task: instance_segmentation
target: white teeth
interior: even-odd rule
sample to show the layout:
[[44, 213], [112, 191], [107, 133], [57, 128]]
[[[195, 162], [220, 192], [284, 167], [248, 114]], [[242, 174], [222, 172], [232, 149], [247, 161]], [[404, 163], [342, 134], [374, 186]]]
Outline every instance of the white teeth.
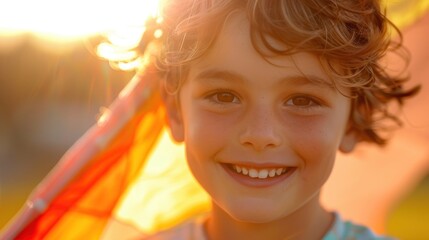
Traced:
[[268, 170], [266, 169], [262, 169], [264, 170], [260, 170], [258, 176], [258, 178], [263, 179], [267, 178], [268, 174]]
[[287, 168], [278, 168], [262, 169], [258, 170], [253, 168], [249, 169], [245, 167], [236, 165], [234, 165], [233, 168], [237, 173], [248, 176], [252, 178], [267, 179], [265, 178], [279, 176], [283, 174], [287, 171]]
[[254, 169], [250, 169], [249, 172], [249, 176], [253, 178], [257, 178], [258, 176], [258, 171]]
[[276, 169], [271, 169], [269, 172], [269, 176], [272, 177], [274, 177], [276, 174]]

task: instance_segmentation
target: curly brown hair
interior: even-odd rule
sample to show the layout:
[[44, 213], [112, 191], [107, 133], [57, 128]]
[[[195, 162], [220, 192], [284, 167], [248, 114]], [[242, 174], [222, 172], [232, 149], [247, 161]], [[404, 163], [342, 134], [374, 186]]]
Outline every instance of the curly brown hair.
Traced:
[[[251, 37], [254, 48], [266, 59], [273, 55], [287, 55], [302, 51], [310, 52], [316, 54], [337, 88], [345, 87], [351, 90], [352, 108], [350, 119], [351, 127], [358, 135], [362, 141], [372, 142], [381, 145], [385, 144], [387, 139], [383, 134], [388, 128], [385, 122], [391, 120], [397, 125], [401, 124], [401, 120], [388, 110], [388, 103], [395, 101], [402, 105], [404, 99], [417, 93], [419, 86], [406, 90], [403, 86], [409, 76], [393, 76], [388, 74], [381, 62], [386, 53], [390, 51], [406, 53], [402, 45], [402, 36], [399, 30], [385, 15], [381, 8], [379, 1], [373, 0], [200, 0], [163, 0], [163, 26], [164, 36], [161, 41], [161, 52], [159, 56], [159, 65], [165, 74], [167, 85], [177, 90], [183, 82], [192, 63], [204, 54], [214, 43], [219, 32], [229, 15], [235, 11], [244, 11], [247, 15], [250, 25]], [[271, 44], [268, 38], [273, 38], [285, 44], [288, 48], [281, 49]], [[396, 43], [392, 39], [392, 31], [397, 33]], [[404, 61], [408, 62], [407, 55], [401, 55]], [[268, 53], [262, 50], [269, 49]], [[263, 45], [257, 44], [262, 41]]]

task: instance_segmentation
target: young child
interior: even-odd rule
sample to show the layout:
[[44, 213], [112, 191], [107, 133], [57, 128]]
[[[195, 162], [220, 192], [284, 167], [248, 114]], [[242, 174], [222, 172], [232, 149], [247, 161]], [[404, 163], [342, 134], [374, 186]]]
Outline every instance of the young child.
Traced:
[[172, 1], [165, 13], [166, 33], [161, 63], [165, 71], [165, 86], [168, 93], [165, 98], [171, 134], [176, 141], [185, 143], [187, 160], [191, 172], [212, 199], [212, 211], [205, 217], [155, 235], [147, 239], [378, 239], [369, 229], [342, 220], [338, 214], [329, 212], [322, 207], [319, 201], [321, 188], [330, 175], [335, 159], [336, 151], [350, 152], [359, 141], [373, 142], [380, 145], [384, 144], [382, 120], [399, 120], [387, 111], [387, 103], [396, 100], [401, 103], [403, 98], [414, 94], [415, 90], [406, 91], [401, 87], [405, 79], [389, 76], [380, 61], [387, 50], [399, 49], [400, 45], [392, 46], [388, 29], [390, 22], [383, 14], [377, 1], [219, 1]]
[[[90, 224], [83, 230], [72, 231], [75, 238], [100, 236], [99, 229], [105, 226], [105, 217], [113, 213], [96, 211], [85, 201], [76, 208], [75, 216], [64, 217], [64, 211], [72, 211], [78, 200], [76, 192], [89, 189], [78, 184], [72, 184], [72, 195], [67, 190], [56, 196], [66, 184], [67, 172], [96, 188], [97, 174], [112, 170], [116, 156], [129, 154], [128, 148], [133, 142], [119, 141], [120, 137], [131, 138], [125, 133], [112, 142], [120, 147], [112, 148], [104, 136], [110, 136], [118, 116], [136, 114], [133, 99], [147, 97], [147, 91], [159, 88], [166, 111], [166, 118], [173, 140], [184, 143], [188, 166], [195, 178], [211, 198], [212, 207], [208, 213], [154, 234], [139, 236], [144, 239], [389, 239], [377, 236], [366, 227], [343, 221], [339, 214], [325, 210], [319, 202], [320, 190], [330, 175], [337, 151], [351, 152], [356, 144], [363, 141], [382, 145], [386, 143], [384, 132], [390, 122], [400, 122], [388, 109], [390, 103], [396, 101], [401, 105], [404, 98], [414, 95], [418, 88], [404, 90], [403, 85], [407, 79], [389, 75], [381, 61], [387, 51], [401, 50], [401, 43], [392, 43], [389, 30], [396, 29], [384, 15], [378, 1], [280, 0], [163, 0], [162, 25], [163, 37], [154, 41], [157, 71], [159, 82], [151, 81], [143, 91], [139, 84], [112, 108], [110, 116], [70, 153], [67, 159], [96, 157], [100, 161], [84, 170], [95, 174], [73, 175], [68, 161], [64, 161], [47, 182], [34, 196], [25, 212], [6, 236], [15, 236], [21, 231], [19, 240], [34, 236], [34, 229], [49, 229], [32, 239], [44, 238], [52, 230], [51, 239], [59, 238], [57, 232], [64, 232], [74, 218], [87, 214], [102, 218], [102, 224]], [[110, 188], [101, 189], [95, 196], [104, 196], [99, 205], [108, 205], [111, 210], [118, 200], [117, 195], [101, 194], [102, 190], [114, 192], [115, 186], [130, 183], [115, 181], [118, 175], [112, 174]], [[148, 121], [147, 126], [158, 125], [149, 115], [129, 122]], [[54, 230], [50, 222], [63, 224], [59, 230]], [[152, 67], [144, 73], [154, 79]], [[155, 130], [146, 134], [151, 139], [158, 134]], [[34, 226], [20, 231], [31, 220]], [[103, 237], [115, 239], [105, 231]], [[92, 220], [85, 219], [78, 223], [82, 225]], [[99, 153], [99, 148], [113, 149]], [[43, 218], [47, 219], [42, 225], [38, 221]], [[128, 164], [123, 168], [132, 168], [134, 164]], [[149, 110], [155, 104], [148, 102]], [[74, 166], [81, 164], [76, 160]]]

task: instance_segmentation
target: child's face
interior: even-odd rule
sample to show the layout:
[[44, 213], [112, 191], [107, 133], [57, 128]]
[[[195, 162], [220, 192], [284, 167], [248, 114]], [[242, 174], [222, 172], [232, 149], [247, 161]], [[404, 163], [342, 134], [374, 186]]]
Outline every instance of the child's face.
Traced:
[[[180, 89], [179, 106], [171, 111], [176, 112], [170, 119], [172, 132], [176, 139], [185, 142], [189, 166], [195, 177], [210, 195], [218, 207], [236, 219], [252, 222], [268, 222], [285, 217], [309, 203], [317, 201], [320, 189], [329, 176], [334, 163], [336, 152], [344, 138], [347, 126], [350, 109], [350, 101], [329, 84], [329, 79], [315, 56], [305, 53], [273, 58], [273, 62], [284, 67], [275, 66], [265, 61], [254, 49], [249, 38], [248, 24], [244, 18], [236, 16], [230, 19], [212, 49], [197, 63], [192, 66], [188, 78]], [[315, 79], [321, 83], [314, 83], [307, 79]]]

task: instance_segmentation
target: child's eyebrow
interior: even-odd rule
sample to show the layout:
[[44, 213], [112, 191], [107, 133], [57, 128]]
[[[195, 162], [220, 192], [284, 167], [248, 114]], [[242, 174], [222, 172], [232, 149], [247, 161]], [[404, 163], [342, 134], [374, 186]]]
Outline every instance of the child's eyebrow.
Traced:
[[210, 70], [205, 70], [197, 74], [196, 79], [200, 81], [205, 81], [208, 79], [216, 79], [229, 81], [232, 80], [242, 82], [244, 81], [244, 77], [237, 73], [235, 73], [231, 71], [226, 70], [208, 69]]
[[[293, 75], [285, 77], [280, 79], [279, 84], [292, 84], [297, 85], [314, 84], [323, 87], [327, 87], [333, 89], [335, 89], [333, 82], [326, 79], [322, 77], [317, 76], [313, 74], [304, 73], [301, 75]], [[202, 82], [205, 82], [210, 79], [214, 79], [228, 81], [234, 81], [242, 83], [246, 82], [245, 81], [245, 77], [238, 73], [227, 70], [209, 69], [198, 73], [195, 79]]]

